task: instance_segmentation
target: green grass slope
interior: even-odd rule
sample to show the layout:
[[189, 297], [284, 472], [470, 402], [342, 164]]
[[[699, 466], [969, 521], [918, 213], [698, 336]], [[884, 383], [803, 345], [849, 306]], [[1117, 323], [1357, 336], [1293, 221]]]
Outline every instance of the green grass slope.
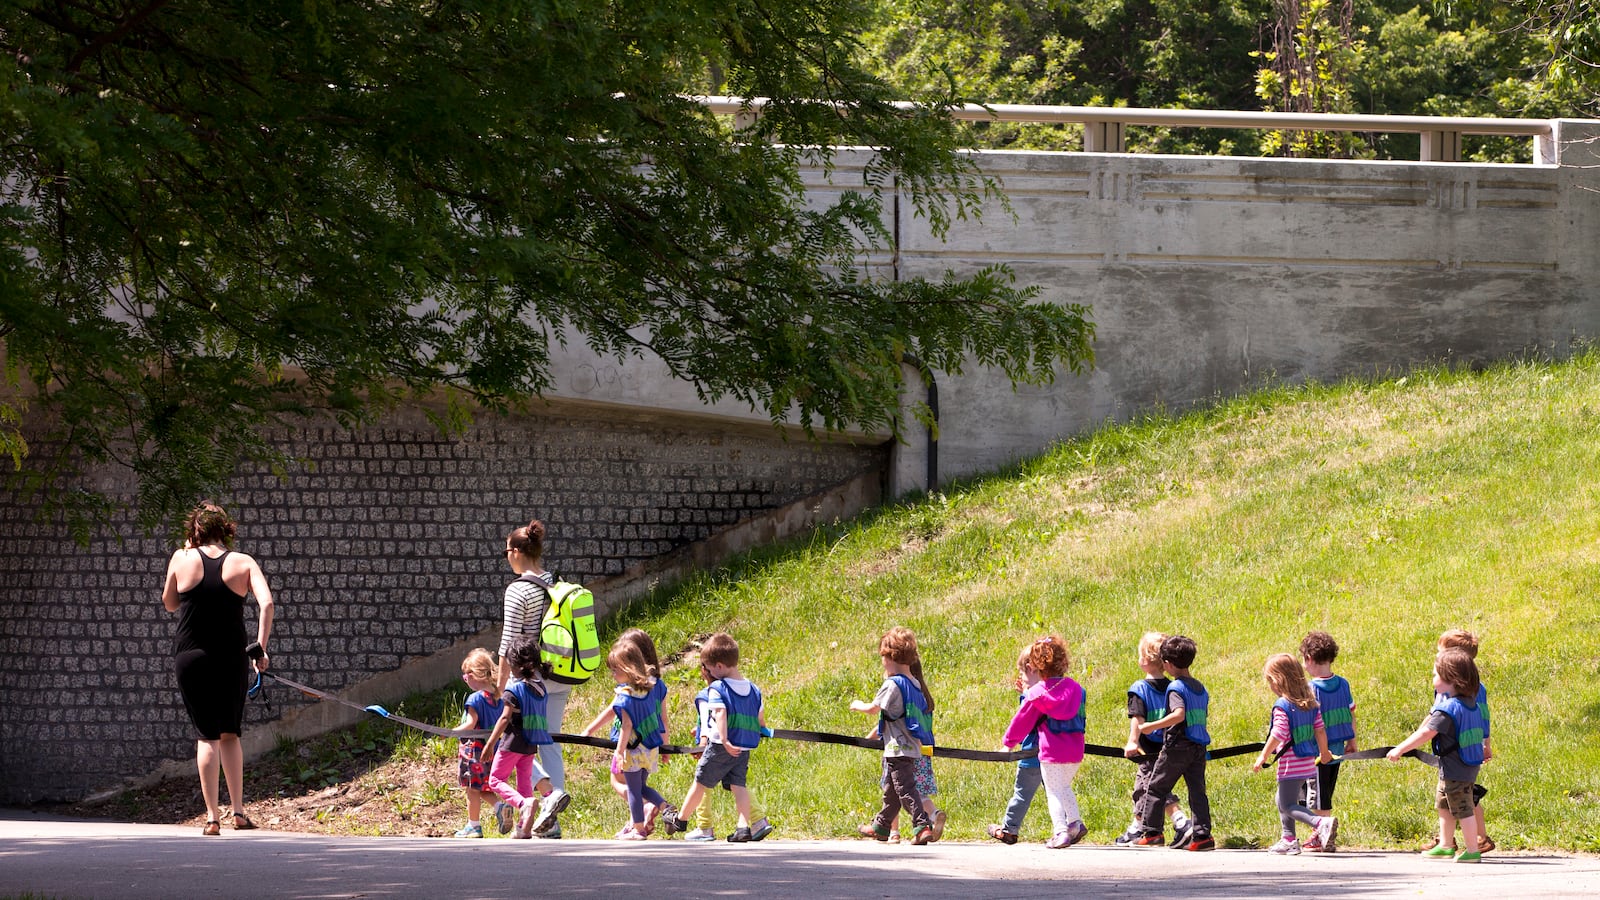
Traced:
[[[1072, 650], [1072, 674], [1088, 689], [1089, 742], [1119, 746], [1125, 738], [1124, 691], [1136, 679], [1135, 644], [1146, 629], [1191, 635], [1201, 650], [1193, 671], [1212, 691], [1212, 733], [1222, 747], [1261, 739], [1271, 699], [1260, 674], [1268, 654], [1294, 650], [1307, 629], [1328, 629], [1342, 645], [1336, 669], [1354, 685], [1362, 747], [1397, 743], [1428, 711], [1434, 639], [1451, 626], [1474, 630], [1484, 642], [1479, 662], [1493, 699], [1496, 759], [1483, 770], [1489, 831], [1504, 848], [1600, 849], [1600, 792], [1593, 787], [1600, 705], [1600, 487], [1600, 357], [1588, 354], [1560, 365], [1518, 364], [1480, 373], [1432, 371], [1396, 381], [1268, 390], [1195, 414], [1108, 428], [989, 478], [818, 531], [802, 542], [755, 553], [638, 604], [607, 627], [608, 637], [631, 625], [645, 628], [668, 655], [716, 629], [730, 630], [743, 646], [745, 673], [764, 689], [773, 726], [863, 734], [874, 723], [847, 708], [851, 698], [869, 698], [881, 677], [876, 640], [889, 625], [909, 625], [920, 637], [942, 745], [993, 749], [1015, 707], [1011, 666], [1021, 646], [1046, 632], [1063, 635]], [[870, 751], [772, 740], [752, 760], [751, 784], [759, 807], [787, 837], [847, 836], [877, 805], [879, 761]], [[1414, 761], [1348, 763], [1336, 799], [1344, 844], [1409, 848], [1437, 823], [1431, 808], [1434, 771]], [[1231, 846], [1265, 845], [1277, 837], [1271, 773], [1250, 774], [1249, 756], [1212, 762], [1208, 776], [1217, 837]], [[1010, 797], [1012, 765], [946, 760], [935, 764], [953, 839], [979, 839]], [[610, 836], [626, 821], [625, 807], [607, 788], [603, 751], [569, 751], [569, 789], [577, 799], [563, 821], [568, 836]], [[1092, 842], [1108, 842], [1129, 820], [1132, 764], [1090, 757], [1075, 782]], [[684, 664], [669, 670], [674, 739], [687, 740], [697, 672]], [[604, 675], [575, 694], [566, 725], [573, 731], [608, 701]], [[676, 803], [689, 783], [693, 765], [675, 760], [653, 782]], [[1026, 820], [1025, 841], [1049, 836], [1043, 792]], [[732, 822], [731, 800], [714, 797], [719, 836]]]

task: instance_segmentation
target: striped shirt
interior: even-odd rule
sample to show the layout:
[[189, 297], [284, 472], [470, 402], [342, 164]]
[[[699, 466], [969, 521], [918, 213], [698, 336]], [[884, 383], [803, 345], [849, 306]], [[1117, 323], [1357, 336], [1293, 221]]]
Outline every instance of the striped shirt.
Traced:
[[[1303, 757], [1296, 756], [1290, 745], [1278, 759], [1277, 777], [1278, 781], [1307, 779], [1316, 776], [1317, 756]], [[1271, 723], [1270, 738], [1291, 744], [1291, 734], [1287, 714], [1281, 709], [1274, 706], [1271, 713]], [[1320, 711], [1315, 716], [1314, 727], [1318, 730], [1325, 729]]]
[[[549, 603], [549, 593], [520, 578], [508, 585], [505, 591], [502, 636], [499, 648], [499, 656], [505, 657], [513, 640], [524, 635], [538, 635]], [[553, 585], [556, 576], [550, 572], [545, 572], [536, 576], [547, 585]]]

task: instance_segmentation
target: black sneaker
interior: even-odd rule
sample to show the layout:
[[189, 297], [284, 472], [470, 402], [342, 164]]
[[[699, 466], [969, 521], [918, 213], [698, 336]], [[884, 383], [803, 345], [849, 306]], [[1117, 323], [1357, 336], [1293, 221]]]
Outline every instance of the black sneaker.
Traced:
[[1197, 852], [1210, 851], [1215, 849], [1215, 843], [1213, 837], [1207, 832], [1200, 832], [1194, 834], [1186, 845], [1181, 849]]
[[684, 822], [677, 814], [677, 810], [666, 810], [658, 819], [660, 825], [668, 835], [685, 832], [688, 828], [688, 823]]
[[1194, 824], [1192, 818], [1181, 828], [1175, 828], [1175, 832], [1172, 840], [1169, 845], [1170, 848], [1185, 848], [1193, 836], [1194, 832]]
[[1114, 839], [1114, 846], [1121, 847], [1129, 847], [1133, 846], [1143, 834], [1143, 830], [1142, 826], [1132, 826]]
[[738, 827], [734, 832], [728, 835], [726, 839], [728, 842], [737, 843], [751, 842], [753, 839], [753, 834], [751, 828], [747, 827]]

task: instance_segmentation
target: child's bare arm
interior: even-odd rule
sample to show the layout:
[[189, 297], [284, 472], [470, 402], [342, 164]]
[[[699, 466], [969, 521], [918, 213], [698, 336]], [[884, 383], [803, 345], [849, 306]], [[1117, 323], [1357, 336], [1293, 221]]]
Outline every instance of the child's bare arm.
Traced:
[[1405, 753], [1418, 748], [1433, 738], [1438, 733], [1424, 724], [1402, 743], [1392, 748], [1386, 755], [1389, 760], [1397, 761], [1403, 757]]
[[456, 733], [478, 730], [477, 715], [475, 711], [469, 707], [463, 709], [462, 717], [457, 726], [451, 730]]
[[1142, 716], [1132, 716], [1130, 720], [1130, 729], [1128, 738], [1124, 748], [1124, 753], [1129, 759], [1142, 755], [1139, 739], [1141, 735], [1141, 726], [1146, 722]]
[[738, 756], [743, 750], [731, 743], [728, 733], [728, 711], [726, 707], [712, 709], [712, 727], [722, 744], [724, 750], [731, 756]]
[[1257, 759], [1252, 763], [1252, 772], [1259, 771], [1269, 765], [1278, 750], [1283, 746], [1284, 742], [1276, 737], [1269, 736]]
[[1160, 719], [1153, 722], [1145, 722], [1138, 727], [1142, 733], [1146, 734], [1182, 723], [1185, 719], [1186, 710], [1180, 709], [1168, 714]]
[[485, 741], [485, 745], [480, 757], [480, 762], [485, 765], [489, 765], [492, 759], [499, 740], [505, 732], [517, 709], [507, 702], [504, 707], [500, 718], [496, 723], [490, 735]]
[[632, 720], [628, 713], [622, 710], [617, 710], [616, 714], [620, 724], [619, 736], [616, 747], [613, 752], [613, 757], [617, 761], [619, 769], [625, 756], [626, 749], [632, 742], [634, 731]]
[[[1354, 736], [1345, 742], [1344, 754], [1356, 753], [1358, 749], [1356, 737]], [[1350, 724], [1353, 734], [1360, 734], [1356, 724], [1356, 713], [1353, 705], [1350, 711], [1351, 720]]]
[[1328, 744], [1325, 728], [1318, 725], [1315, 729], [1315, 735], [1319, 753], [1317, 761], [1321, 764], [1326, 764], [1331, 762], [1333, 757]]
[[850, 710], [870, 714], [878, 714], [882, 712], [881, 707], [874, 703], [867, 701], [853, 700], [850, 705]]
[[603, 729], [614, 714], [612, 707], [607, 706], [580, 732], [584, 736], [592, 736], [597, 734]]

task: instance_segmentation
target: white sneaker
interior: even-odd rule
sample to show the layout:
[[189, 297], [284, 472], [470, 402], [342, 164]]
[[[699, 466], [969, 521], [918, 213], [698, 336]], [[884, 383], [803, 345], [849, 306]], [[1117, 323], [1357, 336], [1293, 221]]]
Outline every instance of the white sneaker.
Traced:
[[1315, 834], [1320, 844], [1322, 852], [1334, 852], [1337, 833], [1338, 822], [1336, 817], [1332, 816], [1321, 817], [1315, 828]]
[[532, 823], [530, 832], [543, 834], [551, 828], [557, 815], [569, 805], [571, 798], [564, 790], [557, 788], [542, 798], [538, 815]]
[[1291, 838], [1282, 838], [1281, 840], [1269, 848], [1269, 852], [1278, 855], [1298, 855], [1301, 851], [1298, 840]]
[[695, 842], [708, 842], [715, 841], [716, 837], [712, 829], [706, 828], [697, 828], [688, 832], [683, 840]]

